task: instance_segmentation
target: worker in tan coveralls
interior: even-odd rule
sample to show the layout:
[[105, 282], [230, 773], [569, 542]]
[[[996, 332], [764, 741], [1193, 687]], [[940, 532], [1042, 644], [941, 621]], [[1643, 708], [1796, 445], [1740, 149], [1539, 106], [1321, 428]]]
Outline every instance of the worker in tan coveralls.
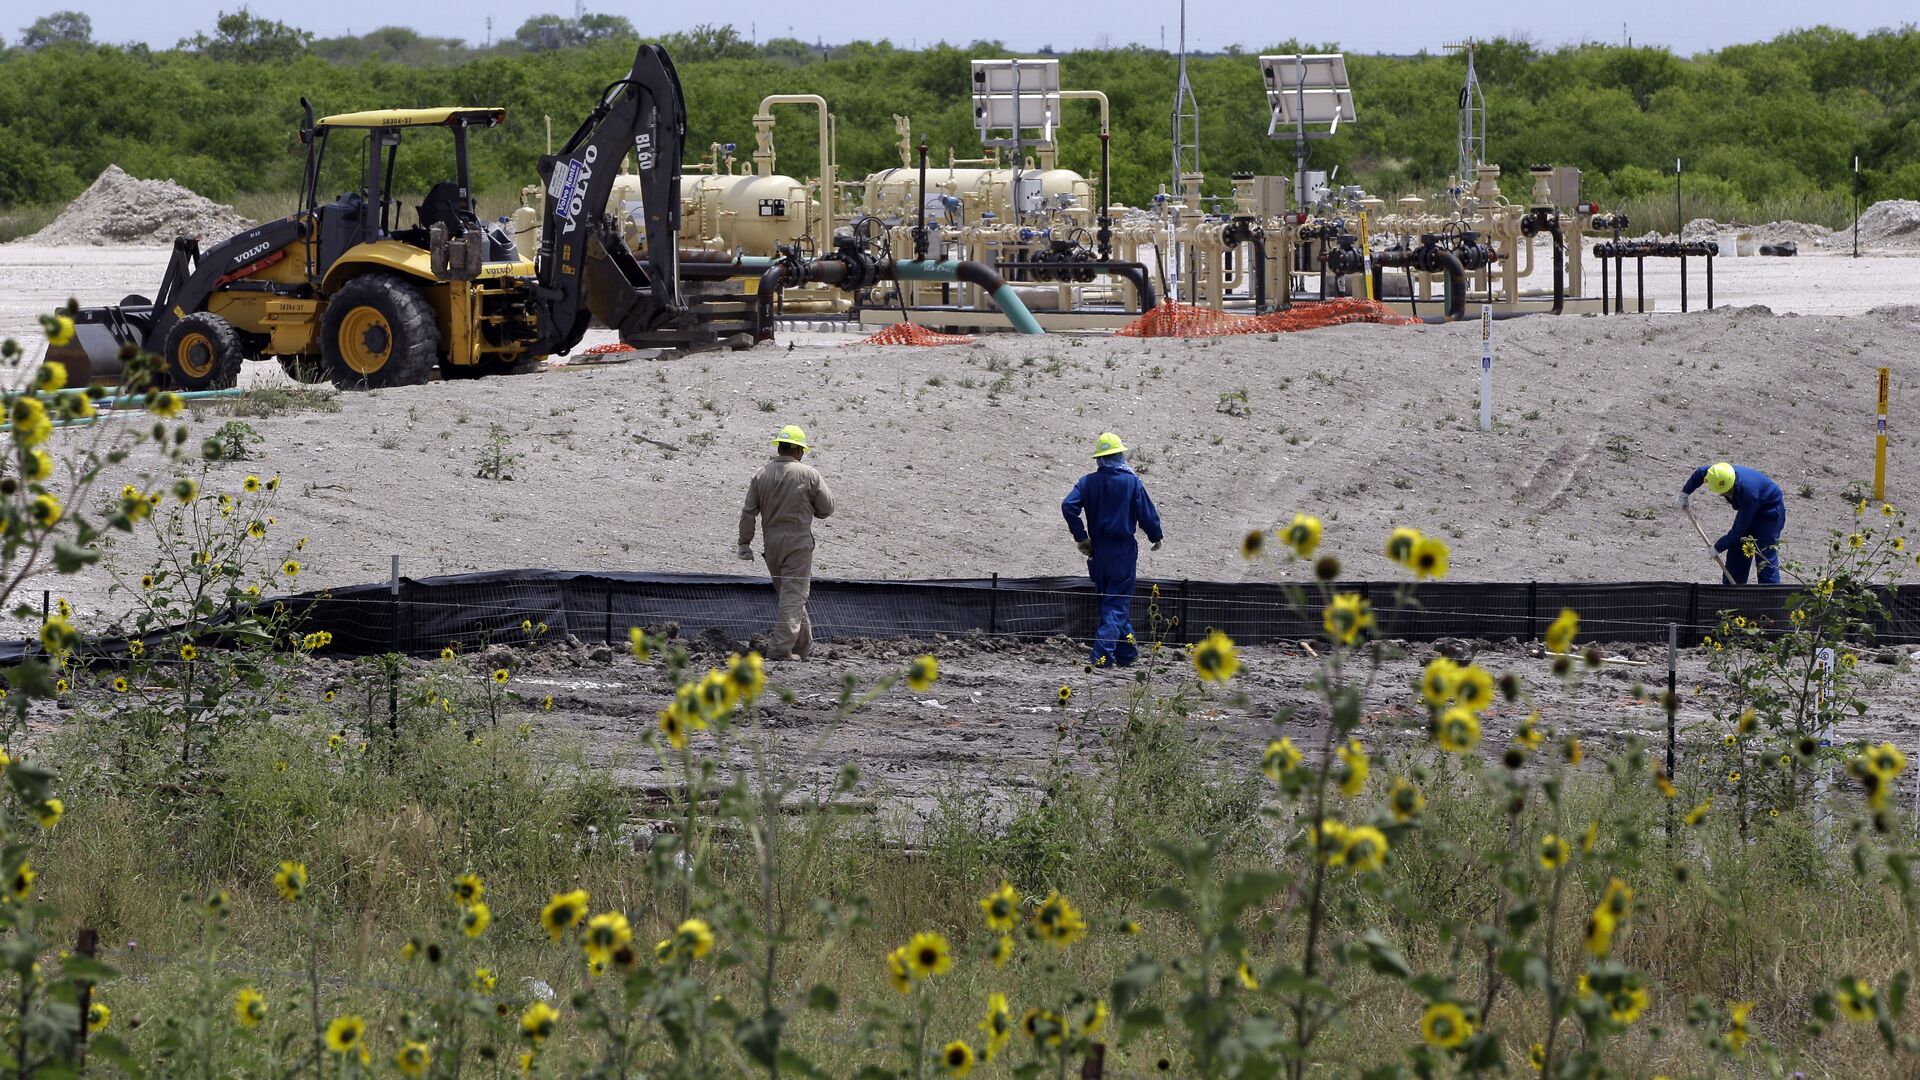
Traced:
[[784, 426], [772, 441], [778, 453], [751, 479], [739, 524], [738, 558], [751, 561], [756, 515], [764, 521], [765, 544], [764, 559], [778, 595], [777, 619], [766, 652], [766, 660], [805, 659], [812, 647], [811, 625], [807, 610], [814, 544], [812, 521], [832, 516], [833, 498], [819, 471], [802, 460], [808, 448], [805, 432], [796, 425]]

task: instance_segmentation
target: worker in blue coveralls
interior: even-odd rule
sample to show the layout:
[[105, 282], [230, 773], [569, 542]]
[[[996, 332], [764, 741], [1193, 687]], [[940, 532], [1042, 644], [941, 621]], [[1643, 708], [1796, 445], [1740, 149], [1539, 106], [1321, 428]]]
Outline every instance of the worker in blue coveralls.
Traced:
[[1751, 563], [1758, 557], [1758, 584], [1779, 584], [1779, 543], [1785, 525], [1786, 513], [1783, 493], [1777, 484], [1760, 471], [1722, 461], [1693, 471], [1676, 500], [1684, 510], [1691, 494], [1704, 484], [1712, 493], [1723, 496], [1736, 511], [1732, 528], [1713, 545], [1716, 551], [1725, 553], [1727, 579], [1734, 584], [1746, 584]]
[[1081, 478], [1062, 503], [1062, 511], [1079, 550], [1088, 558], [1088, 571], [1099, 598], [1099, 619], [1089, 662], [1098, 667], [1127, 667], [1135, 661], [1138, 651], [1130, 623], [1130, 606], [1134, 595], [1138, 550], [1135, 529], [1143, 530], [1154, 550], [1159, 550], [1163, 537], [1159, 516], [1140, 479], [1123, 455], [1127, 449], [1116, 434], [1109, 432], [1099, 435], [1093, 455], [1099, 467]]

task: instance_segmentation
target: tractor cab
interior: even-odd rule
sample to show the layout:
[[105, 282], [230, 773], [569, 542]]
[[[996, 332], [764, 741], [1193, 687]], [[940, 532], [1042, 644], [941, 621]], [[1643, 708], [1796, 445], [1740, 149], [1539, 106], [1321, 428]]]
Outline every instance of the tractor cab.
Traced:
[[[468, 133], [474, 128], [491, 128], [503, 122], [506, 110], [494, 107], [460, 107], [372, 110], [313, 119], [311, 105], [302, 99], [307, 121], [301, 133], [308, 150], [302, 203], [313, 224], [308, 251], [308, 279], [317, 282], [327, 277], [342, 256], [360, 245], [389, 241], [431, 251], [436, 224], [442, 237], [461, 238], [480, 232], [480, 263], [515, 260], [511, 234], [498, 224], [484, 225], [478, 220], [472, 196]], [[452, 162], [422, 167], [414, 149], [404, 161], [399, 157], [403, 139], [417, 144], [436, 127], [452, 133]], [[411, 178], [431, 177], [421, 201], [410, 209], [395, 197], [396, 178], [404, 172]], [[323, 204], [326, 192], [348, 188]], [[440, 148], [428, 144], [428, 153], [439, 154]]]

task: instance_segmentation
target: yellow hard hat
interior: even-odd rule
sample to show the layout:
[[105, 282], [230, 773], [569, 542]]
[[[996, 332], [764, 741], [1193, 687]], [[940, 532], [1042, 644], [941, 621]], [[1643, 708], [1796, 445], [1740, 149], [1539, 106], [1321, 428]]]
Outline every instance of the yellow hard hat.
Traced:
[[1098, 436], [1093, 457], [1098, 458], [1124, 452], [1128, 449], [1122, 442], [1119, 436], [1111, 432], [1104, 432]]
[[787, 425], [780, 430], [773, 439], [773, 446], [790, 445], [804, 449], [810, 449], [805, 431], [797, 425]]
[[1706, 478], [1706, 485], [1713, 494], [1723, 495], [1732, 489], [1736, 481], [1735, 469], [1730, 463], [1722, 461], [1708, 467]]

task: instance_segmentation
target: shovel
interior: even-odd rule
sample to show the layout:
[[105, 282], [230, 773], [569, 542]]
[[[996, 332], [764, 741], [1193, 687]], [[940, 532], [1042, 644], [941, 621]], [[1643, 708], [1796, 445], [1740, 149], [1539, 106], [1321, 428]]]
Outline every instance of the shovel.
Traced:
[[1707, 536], [1692, 512], [1690, 506], [1682, 506], [1683, 511], [1712, 556], [1714, 563], [1719, 570], [1724, 584], [1734, 584], [1726, 569], [1724, 562], [1720, 554], [1714, 547], [1712, 542]]

